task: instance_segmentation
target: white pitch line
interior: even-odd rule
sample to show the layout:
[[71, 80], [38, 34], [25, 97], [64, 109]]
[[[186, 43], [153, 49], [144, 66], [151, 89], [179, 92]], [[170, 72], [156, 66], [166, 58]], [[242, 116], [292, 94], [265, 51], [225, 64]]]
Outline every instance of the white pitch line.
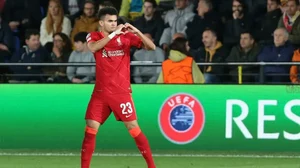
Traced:
[[[225, 155], [227, 154], [221, 155], [223, 154], [190, 154], [153, 154], [154, 157], [198, 157], [203, 158], [207, 157], [212, 158], [276, 158], [295, 159], [300, 159], [300, 155], [253, 155], [243, 154], [237, 155], [231, 154]], [[80, 156], [80, 154], [78, 153], [0, 153], [0, 156]], [[96, 153], [92, 154], [95, 156], [110, 157], [139, 157], [142, 155], [138, 154], [128, 154], [118, 153], [114, 154], [110, 153]]]

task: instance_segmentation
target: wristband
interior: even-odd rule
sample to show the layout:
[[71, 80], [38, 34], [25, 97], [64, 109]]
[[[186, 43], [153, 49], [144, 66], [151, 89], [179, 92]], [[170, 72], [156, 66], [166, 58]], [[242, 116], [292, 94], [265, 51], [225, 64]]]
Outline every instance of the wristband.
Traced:
[[111, 39], [117, 34], [114, 32], [108, 35], [109, 40], [110, 39]]

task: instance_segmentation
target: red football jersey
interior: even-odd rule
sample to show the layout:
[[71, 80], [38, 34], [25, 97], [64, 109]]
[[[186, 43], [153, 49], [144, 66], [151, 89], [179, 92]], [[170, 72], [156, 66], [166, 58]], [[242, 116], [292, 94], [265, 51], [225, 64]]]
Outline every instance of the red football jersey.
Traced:
[[[117, 35], [106, 44], [104, 48], [101, 49], [94, 53], [94, 55], [96, 62], [96, 83], [93, 91], [100, 91], [114, 94], [115, 93], [132, 93], [130, 82], [130, 48], [133, 46], [139, 48], [142, 46], [142, 42], [139, 37], [132, 33], [127, 33], [125, 34]], [[100, 40], [105, 37], [102, 32], [92, 32], [87, 35], [87, 43], [91, 42], [95, 42]]]

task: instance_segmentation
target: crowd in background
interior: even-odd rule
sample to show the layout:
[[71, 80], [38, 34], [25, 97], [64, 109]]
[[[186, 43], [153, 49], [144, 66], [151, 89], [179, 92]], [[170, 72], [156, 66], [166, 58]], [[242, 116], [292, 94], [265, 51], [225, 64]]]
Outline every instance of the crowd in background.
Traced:
[[[197, 65], [197, 63], [256, 62], [300, 62], [300, 11], [299, 0], [137, 0], [133, 1], [129, 0], [116, 1], [82, 0], [0, 0], [0, 63], [72, 63], [76, 62], [89, 63], [94, 63], [95, 59], [87, 47], [85, 38], [90, 31], [100, 31], [97, 15], [98, 10], [107, 6], [116, 7], [119, 11], [118, 24], [129, 22], [152, 40], [157, 46], [153, 52], [145, 49], [131, 49], [131, 61], [161, 62], [162, 66], [157, 67], [149, 66], [132, 66], [132, 83], [238, 83], [240, 79], [245, 83], [259, 83], [261, 78], [260, 67], [256, 66], [209, 66]], [[93, 83], [95, 79], [95, 66], [0, 66], [0, 82], [21, 83]], [[263, 73], [264, 82], [273, 83], [300, 83], [300, 66], [274, 65], [264, 66]]]

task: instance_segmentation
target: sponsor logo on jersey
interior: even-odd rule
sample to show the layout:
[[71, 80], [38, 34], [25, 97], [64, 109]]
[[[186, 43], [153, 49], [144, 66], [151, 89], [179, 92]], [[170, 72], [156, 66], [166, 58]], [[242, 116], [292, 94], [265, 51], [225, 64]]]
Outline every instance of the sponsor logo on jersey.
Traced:
[[177, 144], [187, 144], [193, 142], [201, 133], [204, 127], [205, 119], [205, 113], [201, 103], [198, 99], [189, 94], [183, 93], [178, 93], [167, 98], [165, 102], [162, 105], [161, 109], [159, 113], [158, 121], [160, 129], [164, 137], [171, 142]]
[[102, 52], [102, 57], [110, 57], [121, 56], [125, 56], [125, 54], [123, 50], [118, 50], [108, 51], [105, 49], [103, 49]]

